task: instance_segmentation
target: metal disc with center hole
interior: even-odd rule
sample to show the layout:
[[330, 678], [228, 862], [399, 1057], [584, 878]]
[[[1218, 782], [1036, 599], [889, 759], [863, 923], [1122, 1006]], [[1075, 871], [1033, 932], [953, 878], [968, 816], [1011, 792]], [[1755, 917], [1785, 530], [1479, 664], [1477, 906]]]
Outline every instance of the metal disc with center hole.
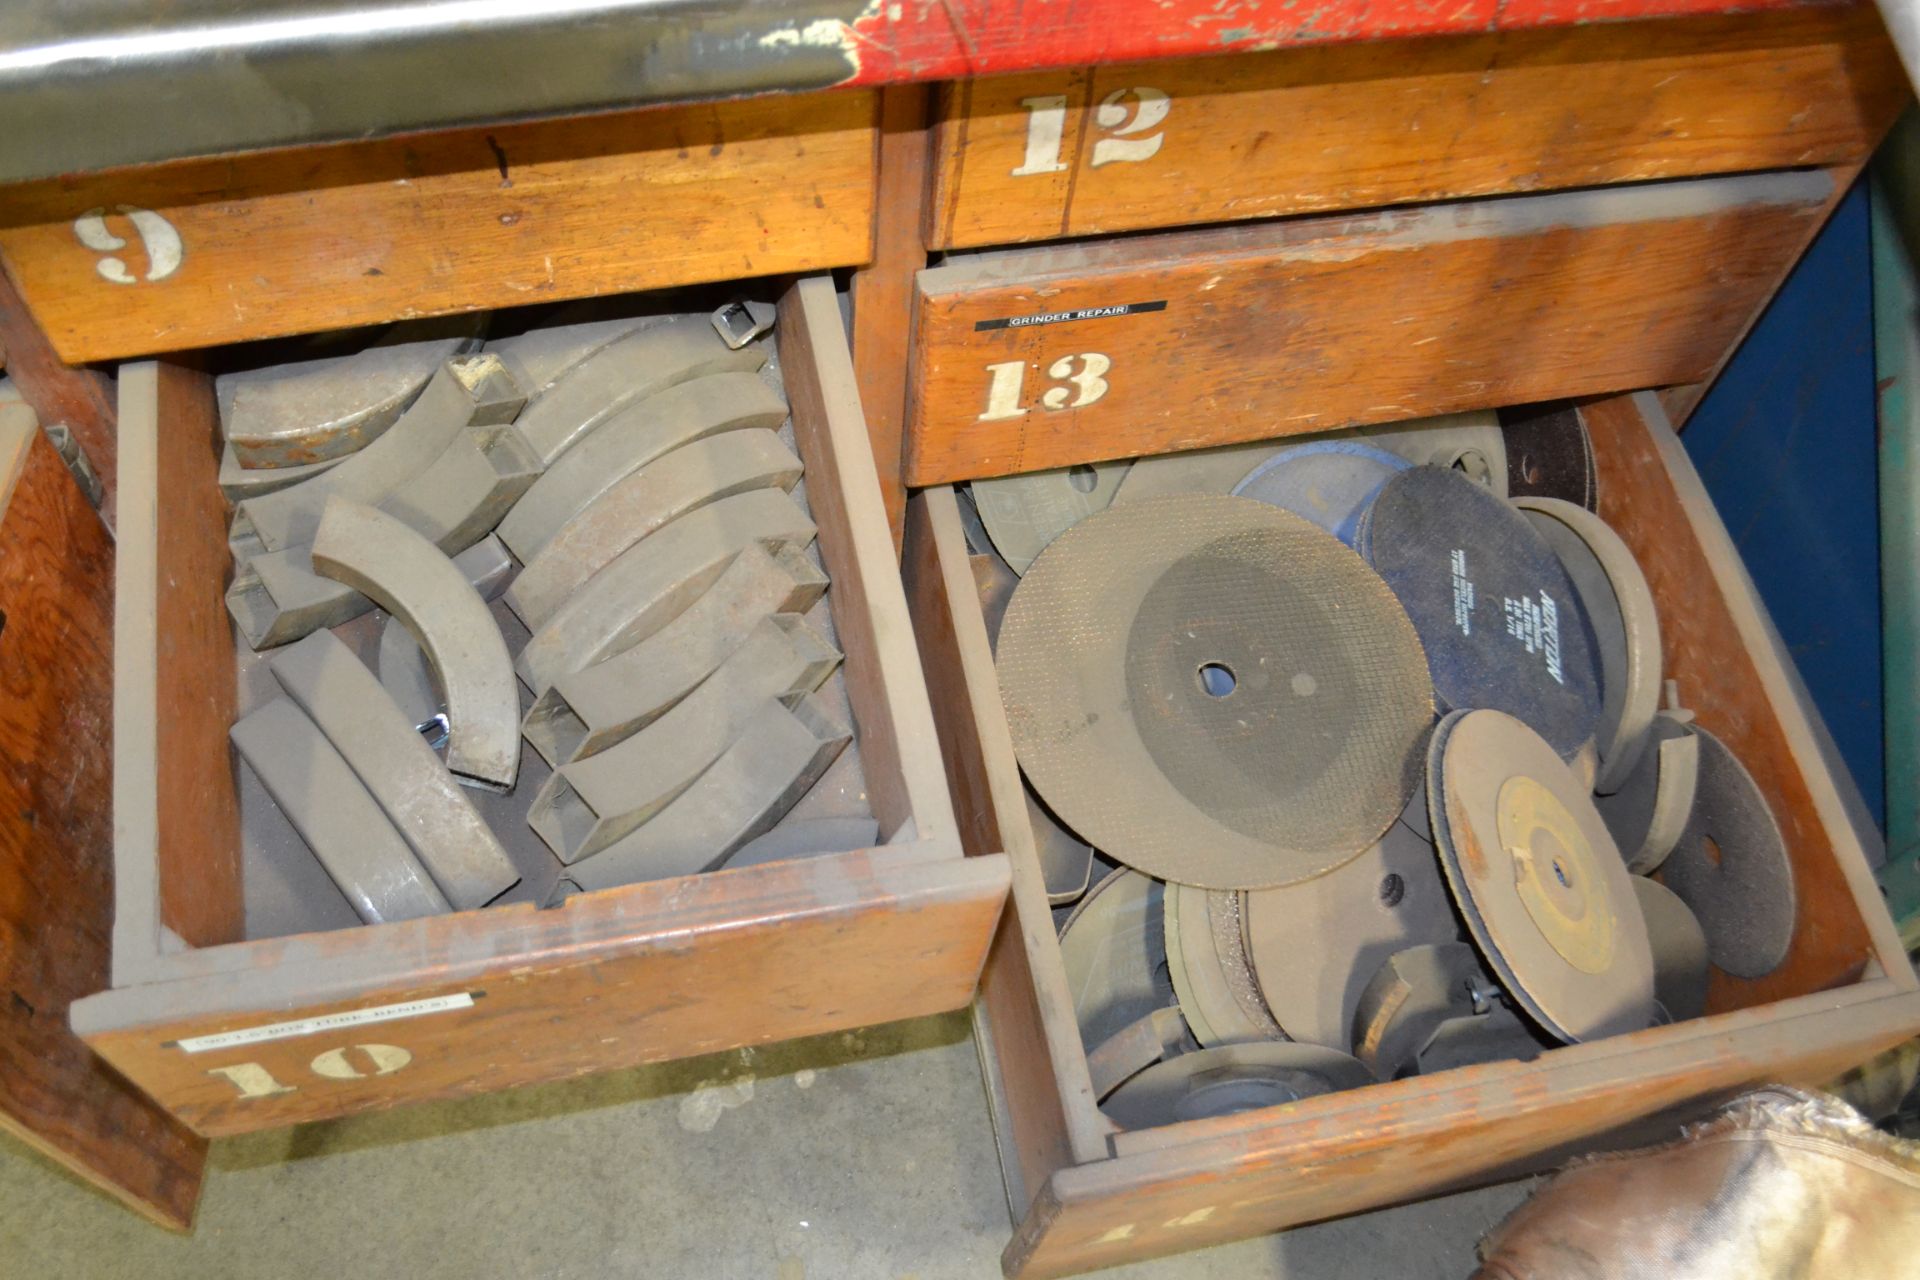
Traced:
[[1354, 546], [1394, 590], [1417, 629], [1429, 659], [1437, 704], [1443, 709], [1494, 709], [1514, 715], [1538, 731], [1563, 759], [1570, 759], [1593, 734], [1600, 718], [1600, 670], [1591, 633], [1566, 570], [1526, 517], [1504, 500], [1456, 472], [1421, 466], [1394, 476], [1361, 516]]
[[1263, 888], [1307, 879], [1368, 849], [1400, 812], [1417, 779], [1432, 710], [1424, 655], [1412, 625], [1385, 585], [1340, 541], [1297, 516], [1247, 499], [1193, 495], [1147, 500], [1094, 515], [1061, 536], [1034, 564], [1013, 595], [998, 636], [997, 671], [1018, 761], [1048, 806], [1077, 834], [1110, 856], [1157, 877], [1214, 889]]
[[996, 550], [1017, 574], [1024, 574], [1034, 559], [1059, 535], [1088, 516], [1107, 508], [1131, 464], [1125, 460], [1076, 466], [974, 481], [970, 486], [974, 504]]
[[1505, 442], [1495, 411], [1477, 410], [1362, 428], [1343, 434], [1386, 449], [1417, 465], [1454, 471], [1502, 498], [1508, 497], [1508, 467]]
[[1395, 453], [1355, 441], [1339, 440], [1314, 442], [1283, 449], [1256, 467], [1232, 489], [1234, 495], [1251, 498], [1298, 514], [1350, 544], [1361, 513], [1390, 478], [1414, 465]]
[[1247, 949], [1267, 1007], [1288, 1036], [1342, 1049], [1350, 1047], [1355, 1008], [1372, 973], [1394, 953], [1413, 946], [1451, 942], [1459, 938], [1458, 924], [1433, 845], [1397, 821], [1373, 847], [1341, 867], [1299, 884], [1243, 894]]
[[1700, 766], [1699, 744], [1694, 735], [1691, 712], [1660, 712], [1650, 727], [1650, 745], [1614, 794], [1596, 796], [1596, 806], [1633, 874], [1647, 876], [1659, 868], [1680, 838], [1692, 813]]
[[1524, 498], [1514, 501], [1550, 545], [1567, 570], [1594, 633], [1599, 661], [1602, 708], [1596, 738], [1599, 766], [1593, 790], [1607, 795], [1619, 789], [1649, 745], [1651, 724], [1659, 706], [1662, 689], [1660, 629], [1655, 603], [1639, 564], [1620, 537], [1596, 515], [1575, 504], [1556, 499]]
[[1625, 865], [1585, 789], [1542, 737], [1510, 715], [1484, 710], [1450, 714], [1436, 731], [1429, 753], [1428, 795], [1442, 798], [1432, 809], [1441, 866], [1476, 943], [1504, 989], [1550, 1032], [1569, 1043], [1645, 1028], [1654, 1014], [1653, 963], [1649, 939]]
[[1145, 1129], [1185, 1121], [1226, 1116], [1374, 1083], [1373, 1074], [1349, 1055], [1319, 1046], [1281, 1040], [1203, 1048], [1150, 1066], [1120, 1085], [1100, 1106], [1108, 1118], [1125, 1130]]
[[1156, 1009], [1176, 1002], [1167, 971], [1163, 918], [1164, 886], [1132, 870], [1121, 869], [1103, 878], [1085, 896], [1063, 924], [1059, 941], [1069, 989], [1085, 1046], [1092, 1047]]
[[1720, 739], [1696, 726], [1694, 732], [1699, 744], [1699, 775], [1692, 813], [1685, 830], [1661, 867], [1662, 881], [1693, 911], [1706, 935], [1712, 963], [1737, 977], [1756, 978], [1770, 973], [1786, 958], [1794, 935], [1797, 901], [1793, 867], [1766, 798], [1746, 769]]
[[1636, 875], [1632, 884], [1640, 903], [1653, 952], [1656, 998], [1670, 1021], [1681, 1021], [1701, 1016], [1705, 1010], [1709, 973], [1708, 941], [1696, 916], [1677, 895], [1659, 883]]
[[1193, 1036], [1204, 1046], [1285, 1037], [1265, 1005], [1246, 956], [1240, 911], [1241, 895], [1230, 892], [1217, 892], [1171, 883], [1165, 897], [1165, 942], [1171, 980]]
[[1136, 459], [1113, 497], [1113, 505], [1129, 504], [1151, 498], [1187, 494], [1227, 495], [1244, 476], [1284, 446], [1286, 442], [1269, 440], [1148, 456]]

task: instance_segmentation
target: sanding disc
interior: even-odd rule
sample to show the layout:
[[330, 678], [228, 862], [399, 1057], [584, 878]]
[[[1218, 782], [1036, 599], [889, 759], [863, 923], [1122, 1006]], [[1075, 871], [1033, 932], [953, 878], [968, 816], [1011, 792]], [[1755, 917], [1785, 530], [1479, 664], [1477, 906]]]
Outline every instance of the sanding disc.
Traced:
[[1236, 485], [1231, 492], [1296, 513], [1350, 544], [1362, 511], [1390, 478], [1413, 465], [1398, 455], [1357, 441], [1318, 441], [1283, 449], [1259, 465]]
[[1126, 1081], [1101, 1104], [1104, 1114], [1123, 1129], [1134, 1130], [1235, 1114], [1374, 1083], [1373, 1074], [1349, 1055], [1319, 1046], [1281, 1040], [1216, 1047], [1180, 1055], [1151, 1066]]
[[1593, 789], [1604, 794], [1619, 790], [1649, 745], [1651, 724], [1658, 709], [1662, 686], [1662, 661], [1658, 615], [1650, 588], [1634, 556], [1617, 534], [1596, 515], [1582, 507], [1558, 499], [1522, 498], [1514, 502], [1548, 543], [1567, 570], [1594, 635], [1599, 662], [1602, 709], [1595, 737], [1599, 763]]
[[1658, 882], [1635, 875], [1632, 885], [1640, 902], [1653, 953], [1656, 997], [1669, 1022], [1701, 1017], [1705, 1010], [1709, 973], [1708, 941], [1698, 919], [1678, 896]]
[[1506, 455], [1509, 497], [1553, 497], [1596, 511], [1598, 502], [1598, 471], [1589, 434], [1577, 410], [1564, 406], [1540, 411], [1508, 411], [1502, 415], [1501, 427]]
[[1565, 568], [1525, 517], [1505, 501], [1456, 472], [1418, 466], [1388, 481], [1360, 519], [1355, 546], [1395, 592], [1417, 629], [1429, 659], [1436, 702], [1441, 710], [1496, 709], [1517, 717], [1542, 735], [1565, 761], [1592, 737], [1600, 719], [1600, 672], [1592, 636]]
[[1165, 899], [1165, 943], [1171, 979], [1189, 1027], [1200, 1044], [1208, 1046], [1285, 1037], [1263, 1000], [1246, 955], [1241, 913], [1242, 895], [1232, 892], [1210, 891], [1186, 885], [1168, 884]]
[[1167, 971], [1163, 919], [1164, 886], [1148, 877], [1124, 868], [1107, 875], [1090, 889], [1062, 926], [1059, 942], [1069, 990], [1085, 1045], [1091, 1048], [1155, 1009], [1176, 1003]]
[[1645, 1028], [1654, 1014], [1653, 965], [1650, 944], [1626, 868], [1586, 790], [1540, 735], [1505, 713], [1485, 710], [1451, 714], [1440, 724], [1429, 752], [1429, 795], [1442, 798], [1433, 811], [1436, 844], [1448, 883], [1478, 947], [1504, 989], [1549, 1032], [1570, 1043]]
[[1651, 744], [1613, 794], [1596, 796], [1596, 806], [1626, 861], [1628, 870], [1637, 875], [1649, 875], [1660, 867], [1684, 832], [1693, 810], [1699, 772], [1700, 748], [1694, 733], [1690, 711], [1657, 713], [1649, 731]]
[[1339, 868], [1298, 884], [1243, 894], [1248, 950], [1267, 1007], [1288, 1036], [1342, 1049], [1350, 1047], [1355, 1008], [1371, 975], [1388, 957], [1408, 947], [1455, 941], [1460, 929], [1433, 845], [1397, 821], [1370, 850]]
[[1795, 878], [1784, 840], [1762, 792], [1741, 762], [1717, 737], [1696, 726], [1693, 732], [1699, 743], [1699, 775], [1692, 813], [1685, 830], [1660, 869], [1663, 882], [1693, 911], [1706, 935], [1712, 963], [1737, 977], [1756, 978], [1772, 972], [1786, 957], [1793, 938], [1797, 906]]
[[1412, 625], [1385, 585], [1347, 547], [1300, 517], [1247, 499], [1193, 495], [1148, 500], [1098, 513], [1062, 535], [1035, 563], [1013, 595], [998, 638], [997, 669], [1014, 745], [1023, 769], [1049, 807], [1082, 838], [1122, 862], [1160, 878], [1216, 889], [1258, 888], [1296, 882], [1336, 866], [1370, 847], [1400, 812], [1417, 779], [1432, 712], [1425, 658]]
[[1062, 468], [974, 481], [969, 487], [980, 518], [995, 548], [1016, 573], [1024, 574], [1034, 559], [1060, 534], [1088, 516], [1107, 508], [1132, 463], [1123, 460]]

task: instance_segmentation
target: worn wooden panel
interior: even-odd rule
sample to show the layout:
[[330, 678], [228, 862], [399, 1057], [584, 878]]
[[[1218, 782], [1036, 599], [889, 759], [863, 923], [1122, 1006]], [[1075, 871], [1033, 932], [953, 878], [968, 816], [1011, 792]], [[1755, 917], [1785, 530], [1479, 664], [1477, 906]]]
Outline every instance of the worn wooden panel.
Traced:
[[[331, 1117], [413, 1101], [480, 1094], [508, 1087], [951, 1010], [970, 1000], [1007, 885], [1004, 859], [963, 859], [926, 845], [853, 853], [637, 885], [576, 897], [551, 911], [521, 906], [247, 944], [255, 962], [248, 970], [201, 980], [111, 991], [75, 1006], [75, 1026], [99, 1054], [201, 1134], [217, 1136]], [[198, 1052], [183, 1049], [180, 1039], [464, 994], [472, 1006]]]
[[184, 1228], [192, 1222], [207, 1146], [103, 1065], [67, 1026], [68, 1004], [107, 985], [113, 905], [111, 891], [111, 807], [113, 547], [104, 528], [37, 427], [18, 409], [12, 418], [0, 410], [0, 984], [9, 993], [0, 1007], [0, 1127], [166, 1226]]
[[968, 80], [946, 87], [943, 98], [927, 239], [932, 247], [954, 248], [1496, 194], [1863, 160], [1909, 96], [1907, 82], [1874, 9], [1859, 5], [1438, 39], [1390, 41]]
[[866, 91], [683, 106], [122, 170], [13, 187], [0, 196], [0, 257], [62, 358], [73, 363], [397, 319], [853, 264], [866, 259], [872, 233], [876, 97]]
[[1529, 1165], [1540, 1153], [1579, 1144], [1604, 1149], [1611, 1133], [1643, 1117], [1768, 1081], [1817, 1084], [1920, 1030], [1920, 995], [1876, 983], [1838, 993], [1553, 1051], [1529, 1067], [1483, 1066], [1306, 1100], [1285, 1108], [1187, 1125], [1194, 1139], [1181, 1145], [1060, 1171], [1041, 1194], [1002, 1258], [1009, 1276], [1051, 1277], [1177, 1252], [1497, 1179], [1506, 1169]]
[[1708, 374], [1826, 209], [1834, 184], [1826, 171], [1705, 179], [1307, 219], [962, 257], [919, 274], [907, 479], [921, 485], [1469, 409], [1685, 382]]

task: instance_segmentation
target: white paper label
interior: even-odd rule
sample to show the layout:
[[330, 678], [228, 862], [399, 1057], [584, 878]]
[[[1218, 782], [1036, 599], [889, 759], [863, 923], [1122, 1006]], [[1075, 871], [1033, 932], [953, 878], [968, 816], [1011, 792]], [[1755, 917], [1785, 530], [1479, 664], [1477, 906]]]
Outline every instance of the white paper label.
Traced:
[[183, 1039], [177, 1042], [179, 1049], [191, 1054], [271, 1041], [472, 1007], [474, 1002], [471, 992], [462, 993], [254, 1027], [246, 1029]]

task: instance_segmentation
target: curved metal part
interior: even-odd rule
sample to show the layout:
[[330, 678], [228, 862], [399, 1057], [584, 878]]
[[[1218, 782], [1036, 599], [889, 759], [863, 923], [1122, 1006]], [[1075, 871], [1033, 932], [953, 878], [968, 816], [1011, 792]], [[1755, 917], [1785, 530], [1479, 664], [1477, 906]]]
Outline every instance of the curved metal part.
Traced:
[[500, 521], [499, 534], [522, 563], [530, 565], [566, 524], [634, 472], [688, 444], [722, 433], [753, 428], [778, 429], [789, 412], [783, 398], [756, 373], [730, 372], [692, 379], [631, 404], [591, 431], [579, 444], [563, 453]]
[[1655, 995], [1670, 1021], [1682, 1021], [1702, 1016], [1705, 1012], [1710, 969], [1707, 937], [1698, 918], [1679, 896], [1660, 883], [1636, 875], [1634, 887], [1654, 951]]
[[799, 457], [771, 431], [756, 429], [724, 433], [685, 445], [620, 479], [562, 528], [531, 560], [521, 554], [524, 567], [507, 592], [507, 603], [528, 626], [536, 629], [590, 578], [644, 538], [686, 514], [733, 495], [759, 489], [791, 490], [803, 471]]
[[508, 407], [517, 407], [519, 396], [497, 357], [483, 355], [446, 362], [396, 424], [377, 440], [321, 474], [298, 485], [240, 503], [235, 512], [229, 537], [237, 556], [298, 545], [312, 540], [327, 498], [336, 495], [373, 506], [431, 466], [464, 427], [512, 419]]
[[735, 869], [800, 858], [872, 848], [878, 843], [878, 822], [870, 816], [803, 819], [783, 822], [740, 848], [726, 859], [725, 869]]
[[1662, 655], [1658, 614], [1653, 596], [1635, 557], [1620, 537], [1595, 514], [1574, 503], [1548, 498], [1513, 499], [1560, 558], [1595, 631], [1601, 671], [1602, 714], [1595, 735], [1599, 765], [1592, 789], [1610, 795], [1624, 784], [1652, 739], [1650, 731], [1662, 694]]
[[737, 300], [724, 304], [713, 312], [710, 318], [717, 334], [730, 348], [739, 349], [755, 338], [771, 330], [777, 319], [777, 310], [773, 304], [753, 299]]
[[1023, 575], [1037, 556], [1064, 530], [1109, 506], [1132, 464], [1124, 460], [1074, 466], [973, 481], [970, 487], [974, 504], [997, 552], [1017, 574]]
[[728, 371], [755, 372], [766, 363], [766, 355], [755, 347], [732, 351], [716, 334], [708, 316], [680, 317], [623, 335], [577, 363], [528, 406], [517, 424], [543, 464], [550, 466], [589, 431], [630, 403], [696, 377]]
[[789, 545], [771, 551], [752, 543], [737, 555], [708, 590], [658, 631], [634, 646], [582, 670], [564, 675], [537, 697], [522, 723], [522, 735], [553, 766], [602, 751], [644, 727], [699, 685], [732, 653], [762, 619], [773, 614], [804, 614], [826, 592], [828, 578], [804, 553]]
[[1365, 1066], [1338, 1050], [1303, 1043], [1268, 1041], [1220, 1046], [1177, 1056], [1142, 1071], [1113, 1092], [1102, 1105], [1102, 1111], [1123, 1130], [1147, 1129], [1181, 1122], [1231, 1115], [1375, 1083]]
[[447, 556], [395, 517], [336, 496], [328, 501], [311, 551], [316, 572], [347, 584], [404, 621], [427, 655], [449, 712], [448, 769], [463, 780], [500, 790], [511, 788], [517, 776], [520, 752], [518, 692], [505, 642], [484, 601]]
[[489, 534], [541, 474], [540, 463], [512, 426], [479, 426], [461, 431], [427, 469], [390, 493], [378, 505], [449, 555], [463, 550]]
[[[402, 711], [417, 726], [425, 726], [447, 710], [426, 655], [402, 618], [389, 616], [381, 628], [376, 670], [382, 684]], [[489, 536], [453, 558], [453, 563], [485, 601], [496, 599], [514, 571], [512, 559], [497, 537]]]
[[[407, 326], [397, 326], [388, 338], [348, 356], [298, 362], [277, 367], [222, 375], [216, 382], [224, 436], [242, 469], [277, 469], [340, 459], [370, 444], [396, 422], [443, 364], [477, 345], [474, 332], [403, 341]], [[461, 321], [471, 331], [479, 327], [471, 317]]]
[[1095, 849], [1061, 825], [1030, 787], [1022, 784], [1029, 820], [1033, 830], [1035, 848], [1049, 902], [1054, 905], [1064, 905], [1078, 900], [1090, 885]]
[[545, 326], [516, 335], [487, 341], [484, 351], [499, 357], [531, 401], [540, 397], [575, 365], [617, 339], [651, 322], [652, 317], [640, 316]]
[[449, 902], [459, 911], [481, 907], [510, 889], [521, 878], [506, 852], [452, 776], [358, 658], [329, 631], [321, 630], [274, 653], [269, 665], [275, 679], [323, 732], [423, 863]]
[[289, 643], [317, 630], [341, 624], [373, 609], [373, 603], [353, 588], [315, 573], [310, 547], [298, 546], [279, 551], [258, 553], [241, 560], [225, 596], [227, 608], [249, 645], [256, 651]]
[[278, 697], [245, 716], [230, 729], [231, 742], [362, 920], [372, 924], [445, 913], [453, 909], [408, 845], [341, 755], [294, 702]]
[[[749, 545], [806, 547], [814, 538], [815, 525], [789, 495], [779, 490], [756, 490], [723, 499], [684, 516], [627, 550], [575, 593], [536, 630], [515, 661], [515, 670], [538, 697], [561, 678], [641, 641], [661, 629], [713, 583], [737, 554]], [[505, 598], [513, 604], [511, 587]]]
[[1595, 804], [1633, 874], [1643, 876], [1658, 870], [1681, 838], [1693, 810], [1700, 771], [1700, 747], [1691, 726], [1692, 714], [1658, 713], [1648, 733], [1654, 749], [1645, 751], [1615, 793], [1595, 796]]
[[322, 474], [337, 464], [341, 458], [305, 465], [250, 469], [242, 467], [231, 445], [223, 445], [218, 481], [224, 496], [231, 502], [237, 503], [250, 498], [256, 498], [285, 489]]
[[1170, 1006], [1156, 1009], [1112, 1035], [1088, 1053], [1087, 1062], [1096, 1102], [1105, 1098], [1127, 1080], [1153, 1065], [1198, 1048], [1178, 1007]]
[[1371, 973], [1354, 1007], [1350, 1033], [1351, 1052], [1381, 1080], [1391, 1080], [1418, 1072], [1418, 1056], [1441, 1026], [1452, 1019], [1488, 1014], [1500, 990], [1484, 969], [1474, 948], [1463, 941], [1412, 946], [1392, 954]]
[[801, 620], [789, 614], [764, 619], [719, 668], [678, 704], [640, 732], [601, 753], [572, 761], [555, 771], [534, 798], [527, 822], [563, 862], [569, 864], [597, 853], [646, 822], [695, 781], [729, 747], [768, 698], [790, 706], [817, 689], [838, 664], [842, 656]]
[[1182, 1010], [1196, 1040], [1204, 1046], [1287, 1038], [1285, 1033], [1266, 1008], [1246, 956], [1240, 914], [1241, 894], [1172, 883], [1167, 885], [1164, 911], [1166, 952], [1171, 978]]
[[735, 742], [692, 785], [650, 821], [600, 853], [572, 865], [568, 875], [588, 890], [709, 871], [723, 863], [734, 851], [770, 829], [806, 794], [851, 740], [851, 734], [808, 697], [791, 710], [775, 699], [762, 704]]

